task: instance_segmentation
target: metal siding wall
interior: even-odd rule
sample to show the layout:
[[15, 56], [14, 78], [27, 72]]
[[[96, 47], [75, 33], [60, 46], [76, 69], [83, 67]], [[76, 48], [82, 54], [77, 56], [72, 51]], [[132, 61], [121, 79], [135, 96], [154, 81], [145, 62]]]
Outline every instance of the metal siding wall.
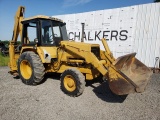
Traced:
[[[154, 67], [155, 63], [155, 59], [156, 57], [160, 57], [160, 3], [154, 3], [150, 4], [147, 4], [127, 7], [121, 8], [112, 9], [95, 11], [88, 12], [75, 14], [61, 15], [54, 16], [66, 21], [67, 33], [72, 32], [78, 36], [79, 36], [79, 31], [81, 34], [81, 23], [84, 22], [85, 24], [85, 29], [86, 37], [94, 40], [85, 40], [85, 42], [90, 43], [96, 43], [100, 44], [102, 50], [103, 49], [104, 49], [102, 44], [100, 40], [95, 40], [95, 32], [97, 32], [101, 31], [99, 35], [100, 38], [104, 37], [103, 36], [102, 32], [105, 31], [109, 31], [107, 35], [109, 39], [111, 38], [111, 31], [118, 31], [118, 39], [117, 41], [114, 37], [113, 40], [109, 40], [108, 41], [107, 42], [113, 54], [116, 58], [123, 55], [130, 53], [135, 52], [137, 53], [136, 57], [148, 66], [150, 67]], [[120, 40], [120, 31], [123, 31], [121, 30], [126, 30], [128, 31], [127, 35], [128, 39], [124, 41]], [[76, 37], [76, 41], [80, 41], [80, 38]], [[159, 67], [159, 62], [157, 62], [156, 67]], [[74, 38], [74, 35], [70, 34], [71, 36], [69, 37]]]
[[[158, 3], [151, 3], [153, 4], [139, 5], [138, 8], [137, 17], [137, 21], [135, 31], [134, 45], [135, 45], [134, 51], [138, 53], [137, 54], [136, 57], [143, 62], [148, 66], [150, 67], [154, 67], [155, 63], [155, 59], [156, 57], [160, 57], [160, 50], [159, 52], [160, 46], [160, 37], [157, 36], [160, 34], [160, 25], [159, 27], [160, 21], [160, 4]], [[157, 62], [156, 67], [159, 67], [159, 62]]]

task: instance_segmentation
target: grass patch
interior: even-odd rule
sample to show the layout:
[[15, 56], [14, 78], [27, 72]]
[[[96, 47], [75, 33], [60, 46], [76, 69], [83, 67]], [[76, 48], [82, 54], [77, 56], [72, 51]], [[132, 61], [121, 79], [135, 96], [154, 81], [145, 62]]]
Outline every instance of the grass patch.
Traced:
[[3, 56], [0, 52], [0, 66], [8, 66], [9, 60], [9, 56]]

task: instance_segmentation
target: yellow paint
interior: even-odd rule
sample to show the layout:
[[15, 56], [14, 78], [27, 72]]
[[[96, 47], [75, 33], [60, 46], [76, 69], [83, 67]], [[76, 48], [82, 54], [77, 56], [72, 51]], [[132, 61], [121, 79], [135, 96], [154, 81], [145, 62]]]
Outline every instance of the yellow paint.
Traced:
[[22, 60], [20, 64], [20, 68], [21, 74], [23, 77], [23, 78], [27, 79], [26, 80], [30, 78], [32, 74], [32, 69], [30, 63], [26, 60]]
[[76, 84], [74, 79], [73, 76], [69, 75], [66, 75], [64, 78], [64, 86], [67, 91], [72, 92], [76, 89]]

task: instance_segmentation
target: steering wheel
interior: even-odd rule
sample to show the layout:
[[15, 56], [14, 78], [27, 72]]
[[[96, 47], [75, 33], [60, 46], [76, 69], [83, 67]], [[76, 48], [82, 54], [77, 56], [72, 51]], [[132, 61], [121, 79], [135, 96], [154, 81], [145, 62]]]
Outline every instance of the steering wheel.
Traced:
[[49, 37], [49, 41], [53, 41], [53, 35], [50, 35]]
[[49, 39], [50, 44], [54, 44], [55, 42], [53, 38], [53, 35], [51, 35], [50, 34]]

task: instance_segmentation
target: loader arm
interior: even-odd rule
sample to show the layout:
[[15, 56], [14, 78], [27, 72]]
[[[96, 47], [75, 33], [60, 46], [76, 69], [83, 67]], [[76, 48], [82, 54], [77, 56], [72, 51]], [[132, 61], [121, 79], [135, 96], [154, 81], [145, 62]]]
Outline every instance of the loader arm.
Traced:
[[14, 27], [13, 31], [12, 40], [10, 41], [9, 48], [9, 54], [10, 60], [9, 64], [11, 71], [9, 72], [14, 73], [16, 70], [17, 72], [17, 67], [16, 62], [19, 56], [19, 52], [15, 51], [15, 50], [17, 43], [18, 36], [20, 35], [20, 39], [22, 36], [22, 27], [23, 27], [21, 23], [21, 22], [24, 18], [24, 14], [25, 8], [26, 7], [20, 6], [17, 11], [14, 19]]
[[69, 51], [74, 54], [75, 54], [80, 57], [84, 58], [86, 63], [88, 64], [92, 64], [101, 74], [105, 76], [106, 75], [108, 71], [107, 70], [103, 65], [104, 64], [107, 62], [104, 60], [98, 60], [98, 58], [89, 50], [91, 49], [85, 49], [91, 47], [86, 44], [81, 43], [83, 44], [81, 45], [75, 45], [78, 43], [72, 42], [63, 42], [65, 41], [61, 42], [61, 44], [64, 48], [65, 50]]
[[115, 68], [112, 64], [115, 60], [115, 59], [112, 54], [105, 39], [102, 39], [102, 42], [106, 51], [102, 51], [101, 54], [102, 57], [103, 55], [103, 59], [99, 60], [95, 54], [91, 52], [91, 47], [88, 43], [88, 46], [87, 44], [83, 44], [83, 43], [80, 45], [76, 44], [78, 43], [72, 42], [61, 42], [61, 44], [64, 48], [65, 49], [80, 57], [84, 58], [86, 63], [88, 64], [92, 64], [103, 76], [107, 76], [108, 71], [107, 69], [109, 66], [113, 68], [114, 70]]

